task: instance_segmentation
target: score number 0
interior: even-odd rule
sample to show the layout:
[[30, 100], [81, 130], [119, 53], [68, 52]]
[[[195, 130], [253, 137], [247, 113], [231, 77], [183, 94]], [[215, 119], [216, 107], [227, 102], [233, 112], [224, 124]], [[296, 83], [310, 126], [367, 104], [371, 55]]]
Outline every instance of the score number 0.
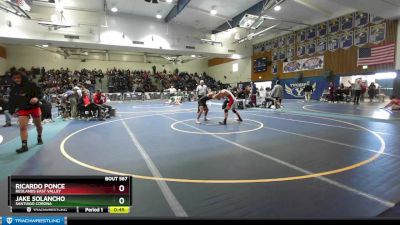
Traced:
[[[120, 205], [124, 205], [125, 201], [125, 199], [126, 198], [123, 197], [119, 198], [119, 203]], [[120, 192], [124, 192], [125, 190], [125, 186], [124, 185], [120, 185], [118, 189]]]

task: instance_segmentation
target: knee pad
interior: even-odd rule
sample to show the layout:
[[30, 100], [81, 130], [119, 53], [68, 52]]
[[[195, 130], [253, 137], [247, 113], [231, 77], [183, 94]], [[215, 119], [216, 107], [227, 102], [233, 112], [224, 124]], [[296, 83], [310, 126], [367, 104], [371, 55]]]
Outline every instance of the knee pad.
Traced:
[[224, 112], [227, 113], [230, 111], [226, 109], [225, 108]]
[[238, 112], [234, 109], [231, 111], [236, 114]]

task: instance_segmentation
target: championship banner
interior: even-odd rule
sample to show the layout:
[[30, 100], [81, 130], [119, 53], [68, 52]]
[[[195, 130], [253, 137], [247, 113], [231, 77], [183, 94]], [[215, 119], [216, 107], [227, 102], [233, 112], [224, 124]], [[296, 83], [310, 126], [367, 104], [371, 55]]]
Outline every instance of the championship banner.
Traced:
[[273, 75], [277, 75], [278, 73], [278, 64], [277, 63], [273, 63], [272, 68], [272, 73]]
[[277, 61], [279, 58], [279, 53], [277, 49], [275, 49], [274, 51], [273, 49], [272, 55], [272, 59], [273, 61]]
[[317, 31], [316, 27], [312, 27], [308, 29], [307, 32], [307, 40], [311, 40], [315, 39], [317, 35]]
[[324, 56], [318, 56], [320, 57], [315, 57], [301, 60], [302, 67], [301, 68], [302, 71], [312, 70], [316, 70], [323, 69], [324, 67]]
[[291, 62], [287, 62], [283, 63], [283, 73], [289, 73], [303, 71], [312, 70], [316, 70], [323, 69], [324, 67], [324, 56], [318, 56], [320, 57], [315, 57], [304, 59], [295, 60]]
[[369, 15], [368, 13], [360, 12], [356, 12], [355, 15], [355, 27], [358, 27], [359, 28], [367, 26], [369, 23]]
[[354, 25], [354, 14], [348, 14], [350, 15], [342, 16], [341, 19], [341, 30], [343, 31], [347, 31], [353, 29]]
[[354, 41], [354, 45], [360, 47], [364, 46], [364, 45], [368, 44], [369, 38], [369, 27], [364, 27], [366, 28], [362, 28], [355, 30]]
[[340, 39], [338, 35], [333, 35], [328, 37], [328, 50], [334, 52], [340, 48]]
[[337, 19], [333, 19], [329, 21], [328, 32], [330, 34], [334, 34], [340, 31], [340, 18], [335, 18]]
[[293, 44], [291, 47], [290, 45], [287, 49], [287, 53], [286, 54], [287, 58], [293, 58], [295, 55], [295, 47]]
[[278, 59], [280, 60], [284, 60], [286, 57], [286, 49], [284, 48], [282, 48], [278, 50]]
[[301, 71], [301, 61], [299, 60], [293, 60], [295, 61], [288, 62], [284, 62], [283, 65], [283, 73], [288, 73]]
[[286, 41], [287, 39], [287, 45], [293, 45], [296, 41], [296, 37], [294, 33], [287, 35]]
[[272, 50], [272, 46], [271, 41], [270, 43], [269, 41], [265, 43], [265, 51], [269, 52], [270, 51]]
[[318, 37], [325, 37], [327, 34], [328, 30], [328, 26], [327, 22], [325, 22], [318, 25]]
[[286, 45], [286, 38], [287, 37], [283, 36], [279, 38], [278, 39], [278, 47], [280, 48]]
[[317, 40], [316, 52], [317, 54], [321, 54], [325, 52], [326, 50], [327, 52], [327, 38], [322, 38]]
[[311, 41], [307, 44], [306, 53], [308, 55], [314, 55], [316, 52], [316, 41]]
[[382, 23], [384, 24], [380, 24], [373, 26], [370, 27], [370, 43], [377, 44], [385, 40], [386, 36], [386, 23]]
[[300, 43], [297, 47], [297, 56], [299, 57], [303, 57], [306, 53], [306, 49], [305, 45], [301, 44]]
[[370, 23], [375, 24], [380, 24], [380, 23], [384, 22], [385, 19], [378, 16], [376, 16], [370, 15]]
[[[316, 77], [313, 77], [305, 78], [304, 77], [302, 82], [299, 82], [297, 78], [281, 80], [282, 84], [284, 88], [284, 98], [287, 99], [299, 99], [304, 98], [305, 95], [304, 90], [305, 86], [309, 84], [313, 87], [314, 91], [312, 95], [312, 99], [319, 100], [322, 96], [323, 93], [325, 89], [327, 89], [329, 85], [329, 81], [325, 78], [320, 76]], [[335, 77], [335, 81], [334, 79], [335, 86], [338, 86], [339, 84], [340, 77]]]
[[278, 48], [279, 47], [279, 43], [277, 39], [275, 39], [271, 41], [273, 48]]
[[304, 30], [300, 30], [302, 31], [298, 31], [297, 34], [297, 43], [299, 44], [305, 41], [306, 39], [306, 31]]
[[342, 49], [348, 49], [352, 47], [354, 42], [353, 43], [354, 39], [354, 35], [353, 31], [348, 31], [350, 32], [345, 32], [341, 34], [340, 43]]

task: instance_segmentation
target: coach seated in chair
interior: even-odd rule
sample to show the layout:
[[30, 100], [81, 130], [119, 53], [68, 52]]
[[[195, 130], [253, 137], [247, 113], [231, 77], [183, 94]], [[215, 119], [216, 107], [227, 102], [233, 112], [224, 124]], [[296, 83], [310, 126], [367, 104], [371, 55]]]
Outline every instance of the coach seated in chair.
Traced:
[[97, 113], [97, 117], [100, 121], [104, 121], [104, 113], [101, 107], [93, 103], [87, 90], [82, 92], [82, 96], [79, 100], [78, 107], [79, 105], [80, 116], [83, 117], [94, 117], [94, 113], [98, 112]]
[[109, 115], [113, 107], [105, 104], [107, 100], [106, 101], [106, 96], [99, 90], [97, 90], [93, 98], [94, 102], [97, 106], [101, 107], [103, 111], [104, 111], [107, 116], [105, 117], [109, 118], [110, 117]]

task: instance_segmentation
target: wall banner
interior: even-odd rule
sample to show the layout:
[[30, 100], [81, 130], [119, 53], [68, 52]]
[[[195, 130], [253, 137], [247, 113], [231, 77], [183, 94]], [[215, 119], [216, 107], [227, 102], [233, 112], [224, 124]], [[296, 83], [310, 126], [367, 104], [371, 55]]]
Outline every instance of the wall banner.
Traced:
[[289, 62], [284, 62], [283, 65], [283, 73], [289, 73], [302, 71], [323, 69], [324, 67], [324, 56], [317, 56], [319, 57], [315, 57], [309, 58], [296, 60]]
[[[314, 91], [312, 95], [312, 99], [319, 100], [321, 97], [325, 89], [327, 89], [329, 85], [329, 81], [325, 77], [317, 76], [319, 77], [315, 77], [303, 78], [303, 81], [299, 82], [297, 78], [281, 80], [282, 84], [284, 88], [284, 98], [287, 99], [297, 99], [304, 98], [305, 94], [304, 89], [307, 84], [309, 84], [313, 87]], [[335, 86], [339, 85], [340, 76], [336, 76], [334, 79]]]

